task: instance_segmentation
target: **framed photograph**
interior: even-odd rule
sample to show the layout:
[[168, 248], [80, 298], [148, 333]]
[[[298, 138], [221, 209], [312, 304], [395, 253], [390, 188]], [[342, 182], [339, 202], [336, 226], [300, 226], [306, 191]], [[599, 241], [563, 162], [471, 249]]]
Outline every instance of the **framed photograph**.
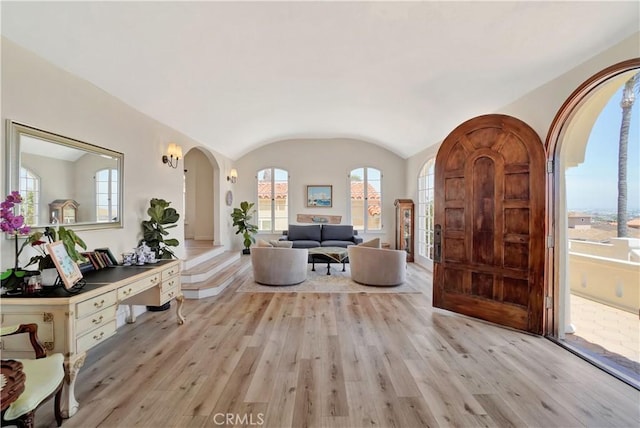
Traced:
[[332, 185], [307, 185], [307, 200], [306, 207], [332, 207]]
[[59, 275], [66, 289], [70, 289], [79, 281], [83, 278], [83, 276], [78, 266], [70, 257], [66, 250], [62, 241], [58, 241], [46, 245], [48, 253], [49, 253], [57, 269]]

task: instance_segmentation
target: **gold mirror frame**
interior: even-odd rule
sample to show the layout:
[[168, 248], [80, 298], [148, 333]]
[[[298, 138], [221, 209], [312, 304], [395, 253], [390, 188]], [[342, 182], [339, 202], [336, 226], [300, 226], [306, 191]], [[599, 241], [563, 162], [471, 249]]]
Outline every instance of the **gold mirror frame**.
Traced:
[[[23, 161], [31, 156], [35, 163], [46, 166], [39, 168], [46, 176], [39, 176], [39, 184], [44, 189], [39, 189], [37, 202], [38, 212], [36, 224], [30, 224], [32, 230], [58, 224], [68, 226], [75, 230], [123, 228], [123, 185], [124, 181], [123, 170], [124, 155], [118, 152], [60, 135], [7, 119], [6, 124], [6, 194], [14, 190], [20, 190], [20, 171]], [[117, 193], [118, 200], [116, 210], [109, 211], [108, 220], [98, 221], [95, 173], [97, 168], [115, 170], [116, 181], [109, 194]], [[79, 218], [75, 223], [52, 222], [49, 213], [49, 204], [64, 199], [79, 201]], [[57, 152], [66, 152], [79, 160], [63, 159], [55, 154]], [[37, 153], [26, 153], [26, 147], [32, 144], [38, 145]], [[89, 191], [84, 183], [92, 183]], [[71, 165], [77, 165], [72, 172]], [[75, 185], [82, 182], [84, 187]], [[62, 179], [64, 172], [66, 180]], [[57, 183], [60, 187], [56, 188]]]

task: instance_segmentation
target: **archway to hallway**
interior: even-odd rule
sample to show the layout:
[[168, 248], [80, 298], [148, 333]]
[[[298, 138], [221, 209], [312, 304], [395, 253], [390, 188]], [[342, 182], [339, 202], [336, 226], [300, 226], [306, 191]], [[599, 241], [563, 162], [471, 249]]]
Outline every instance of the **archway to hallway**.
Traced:
[[203, 148], [193, 148], [186, 153], [184, 160], [184, 185], [183, 189], [184, 199], [184, 239], [187, 247], [200, 246], [210, 247], [218, 240], [220, 227], [217, 213], [219, 204], [220, 194], [219, 184], [220, 168], [212, 154]]
[[[584, 162], [587, 146], [594, 124], [605, 106], [631, 76], [640, 71], [640, 58], [614, 65], [596, 74], [580, 86], [567, 100], [556, 115], [548, 134], [546, 144], [548, 157], [553, 173], [548, 175], [548, 202], [547, 223], [553, 247], [549, 251], [547, 263], [547, 276], [554, 300], [553, 313], [548, 319], [547, 331], [552, 332], [551, 338], [589, 361], [638, 388], [640, 384], [638, 356], [632, 351], [640, 348], [638, 336], [638, 289], [640, 285], [637, 280], [638, 260], [634, 261], [633, 242], [616, 239], [616, 229], [610, 232], [611, 237], [590, 240], [576, 234], [575, 222], [581, 220], [591, 226], [588, 213], [581, 212], [570, 215], [575, 209], [571, 186], [567, 186], [576, 167]], [[618, 134], [612, 137], [610, 150], [617, 152]], [[630, 157], [628, 168], [639, 168], [637, 159]], [[625, 354], [623, 348], [615, 346], [620, 342], [631, 348], [631, 355]], [[582, 188], [581, 193], [594, 192], [589, 188]], [[602, 333], [590, 336], [589, 330]], [[629, 332], [621, 335], [620, 331], [625, 329]]]

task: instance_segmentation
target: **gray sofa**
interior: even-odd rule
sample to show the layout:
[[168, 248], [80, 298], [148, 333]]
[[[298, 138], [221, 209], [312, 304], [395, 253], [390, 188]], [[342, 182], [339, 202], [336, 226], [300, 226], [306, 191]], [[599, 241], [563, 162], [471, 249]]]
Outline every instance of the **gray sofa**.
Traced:
[[323, 246], [328, 247], [345, 247], [362, 243], [363, 239], [357, 235], [357, 230], [354, 230], [353, 225], [339, 225], [314, 224], [310, 225], [289, 225], [289, 229], [283, 232], [283, 236], [279, 238], [282, 241], [293, 241], [293, 248], [311, 248]]

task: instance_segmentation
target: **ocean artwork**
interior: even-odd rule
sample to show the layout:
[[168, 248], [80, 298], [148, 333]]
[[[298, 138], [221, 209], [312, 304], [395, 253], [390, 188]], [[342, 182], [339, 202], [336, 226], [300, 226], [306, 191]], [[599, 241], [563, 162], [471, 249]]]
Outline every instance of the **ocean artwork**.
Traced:
[[332, 185], [324, 185], [320, 186], [316, 185], [307, 185], [307, 207], [332, 207]]

